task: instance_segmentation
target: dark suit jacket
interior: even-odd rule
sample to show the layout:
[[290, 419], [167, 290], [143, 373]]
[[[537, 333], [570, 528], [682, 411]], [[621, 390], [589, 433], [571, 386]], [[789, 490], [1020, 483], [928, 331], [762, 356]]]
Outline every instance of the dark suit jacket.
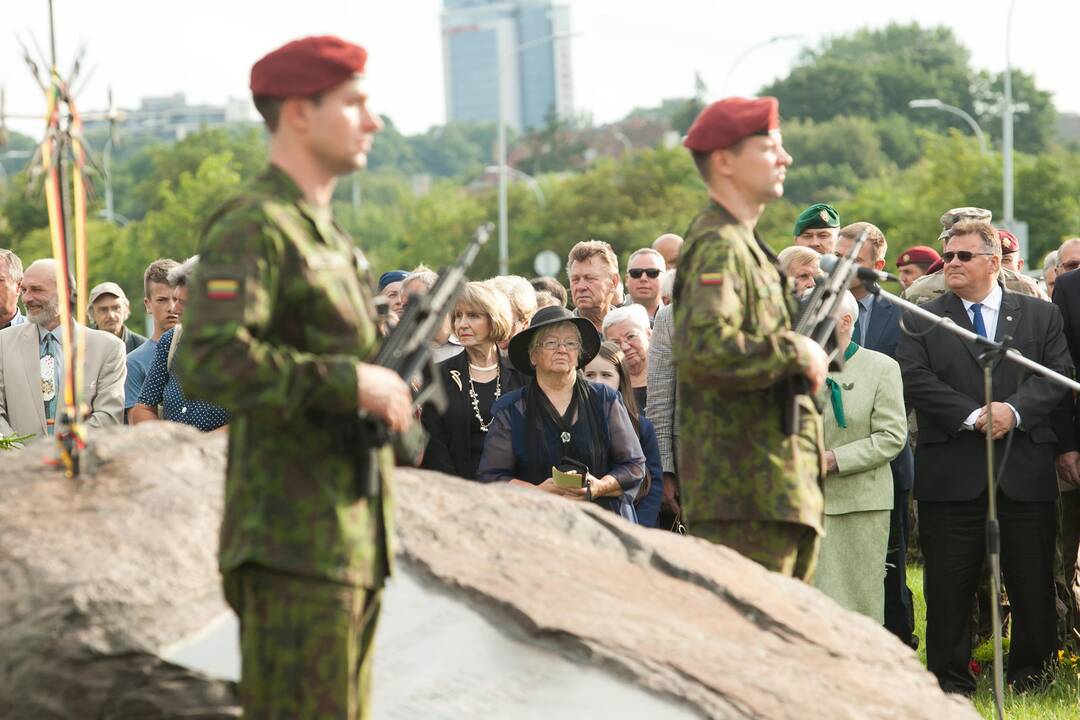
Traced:
[[[1053, 302], [1059, 309], [1062, 315], [1064, 332], [1075, 367], [1080, 367], [1080, 272], [1072, 271], [1060, 275], [1055, 283], [1053, 298]], [[1070, 401], [1068, 410], [1059, 424], [1059, 453], [1080, 449], [1080, 405], [1074, 408]]]
[[[917, 477], [914, 490], [917, 501], [960, 501], [976, 499], [987, 488], [985, 434], [960, 429], [968, 414], [984, 405], [983, 376], [975, 345], [939, 327], [905, 313], [904, 323], [913, 333], [904, 335], [898, 344], [897, 359], [902, 367], [906, 401], [916, 410], [920, 437], [916, 452]], [[1054, 463], [1056, 436], [1051, 418], [1068, 391], [1014, 363], [1002, 359], [992, 372], [993, 400], [1013, 404], [1021, 418], [1021, 427], [1016, 430], [1000, 487], [1009, 498], [1019, 501], [1050, 501], [1058, 496]], [[1062, 329], [1061, 314], [1053, 304], [1004, 290], [995, 339], [1012, 336], [1011, 346], [1024, 356], [1061, 373], [1071, 376], [1072, 364]], [[960, 298], [950, 291], [922, 307], [971, 331], [972, 325]], [[995, 442], [996, 463], [1000, 463], [1005, 441]]]
[[[887, 355], [896, 360], [896, 349], [901, 335], [900, 326], [901, 313], [899, 309], [889, 301], [879, 296], [875, 298], [866, 333], [864, 347]], [[912, 489], [914, 481], [914, 460], [910, 445], [907, 441], [895, 459], [890, 463], [892, 472], [895, 493], [907, 492]]]
[[[474, 480], [479, 457], [471, 457], [470, 452], [471, 441], [470, 434], [474, 417], [468, 385], [468, 354], [464, 351], [436, 365], [448, 399], [447, 413], [440, 415], [429, 405], [425, 406], [422, 413], [422, 424], [429, 437], [422, 462], [422, 467]], [[500, 355], [500, 383], [503, 396], [523, 385], [521, 375], [513, 369], [506, 358]]]

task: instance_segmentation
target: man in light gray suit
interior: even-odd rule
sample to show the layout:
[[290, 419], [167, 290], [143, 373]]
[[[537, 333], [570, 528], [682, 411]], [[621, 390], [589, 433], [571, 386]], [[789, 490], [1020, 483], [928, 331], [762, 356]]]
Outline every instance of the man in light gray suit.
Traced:
[[647, 383], [648, 387], [648, 402], [645, 413], [655, 427], [662, 465], [664, 494], [657, 528], [672, 529], [678, 522], [681, 511], [676, 466], [678, 430], [676, 408], [676, 373], [672, 363], [671, 340], [673, 325], [673, 305], [662, 305], [656, 314], [648, 357]]
[[[63, 410], [63, 353], [58, 305], [55, 260], [34, 261], [24, 272], [20, 290], [27, 310], [27, 323], [0, 330], [0, 435], [52, 435], [53, 421]], [[76, 335], [85, 334], [85, 379], [82, 401], [89, 407], [85, 422], [90, 428], [119, 424], [123, 416], [124, 382], [126, 377], [125, 346], [115, 335], [87, 328], [75, 323]]]

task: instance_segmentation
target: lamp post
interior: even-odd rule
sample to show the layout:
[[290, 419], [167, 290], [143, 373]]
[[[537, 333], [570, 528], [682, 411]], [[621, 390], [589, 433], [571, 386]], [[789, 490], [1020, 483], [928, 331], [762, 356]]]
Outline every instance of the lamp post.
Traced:
[[1011, 37], [1013, 12], [1015, 5], [1015, 0], [1011, 0], [1008, 10], [1007, 17], [1005, 51], [1005, 72], [1003, 86], [1004, 93], [1002, 119], [1003, 169], [1003, 222], [1009, 227], [1014, 220], [1013, 207], [1013, 112], [1011, 74]]
[[776, 43], [789, 40], [802, 39], [804, 36], [800, 34], [786, 34], [784, 35], [777, 35], [754, 45], [746, 49], [735, 59], [730, 67], [724, 82], [722, 96], [727, 98], [730, 81], [737, 67], [750, 55], [754, 52], [760, 49]]
[[519, 44], [500, 59], [498, 70], [498, 167], [499, 171], [498, 192], [499, 214], [498, 222], [499, 234], [499, 275], [506, 275], [509, 271], [508, 221], [507, 190], [507, 150], [506, 127], [507, 121], [505, 107], [506, 91], [505, 71], [506, 63], [523, 50], [577, 34], [565, 32], [549, 35]]
[[917, 109], [934, 109], [944, 111], [955, 115], [962, 118], [971, 128], [977, 139], [982, 153], [988, 155], [989, 149], [984, 134], [974, 117], [959, 107], [947, 104], [936, 98], [924, 98], [911, 100], [908, 104], [910, 108]]
[[[525, 182], [533, 193], [539, 205], [543, 207], [546, 203], [546, 198], [537, 180], [532, 176], [516, 168], [507, 167], [507, 172], [516, 178]], [[500, 170], [499, 166], [486, 166], [484, 172], [488, 174], [497, 174]]]

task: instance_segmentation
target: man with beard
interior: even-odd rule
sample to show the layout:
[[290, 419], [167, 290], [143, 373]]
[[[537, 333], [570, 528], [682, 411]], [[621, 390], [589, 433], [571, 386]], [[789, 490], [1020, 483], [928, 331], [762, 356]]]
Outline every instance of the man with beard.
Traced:
[[[62, 412], [64, 352], [58, 305], [55, 260], [48, 259], [35, 261], [25, 271], [21, 284], [22, 298], [27, 311], [27, 323], [0, 330], [0, 435], [52, 435], [55, 422]], [[85, 421], [86, 426], [95, 427], [119, 424], [123, 416], [123, 390], [126, 373], [124, 344], [114, 335], [73, 323], [74, 334], [85, 334], [85, 382], [81, 399], [89, 408]]]

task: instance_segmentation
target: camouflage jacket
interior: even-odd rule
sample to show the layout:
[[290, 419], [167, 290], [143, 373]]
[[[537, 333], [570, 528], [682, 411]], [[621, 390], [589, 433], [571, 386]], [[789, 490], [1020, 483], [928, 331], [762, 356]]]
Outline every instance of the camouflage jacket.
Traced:
[[[946, 293], [949, 289], [945, 280], [944, 272], [940, 270], [916, 279], [902, 294], [903, 298], [913, 303], [921, 305]], [[1006, 268], [1002, 267], [1000, 271], [1000, 279], [1008, 290], [1020, 294], [1039, 298], [1046, 301], [1050, 300], [1046, 293], [1041, 289], [1036, 281], [1029, 277]]]
[[691, 532], [694, 522], [720, 520], [766, 520], [799, 523], [822, 531], [823, 499], [819, 483], [822, 472], [822, 422], [808, 396], [796, 396], [802, 410], [796, 434], [786, 436], [781, 429], [787, 380], [800, 375], [808, 361], [790, 326], [795, 302], [769, 252], [753, 232], [737, 222], [723, 207], [713, 201], [691, 224], [681, 254], [675, 289], [673, 355], [677, 369], [678, 415], [680, 425], [679, 468], [684, 514]]
[[[373, 355], [376, 345], [372, 284], [365, 259], [332, 220], [329, 210], [312, 207], [286, 173], [272, 166], [239, 197], [225, 204], [206, 225], [184, 320], [184, 342], [174, 361], [186, 394], [225, 406], [231, 413], [224, 513], [218, 562], [224, 572], [248, 562], [279, 571], [377, 588], [391, 569], [389, 471], [392, 461], [385, 448], [369, 448], [357, 411], [356, 363]], [[359, 491], [361, 475], [381, 472], [381, 494], [365, 498]]]

